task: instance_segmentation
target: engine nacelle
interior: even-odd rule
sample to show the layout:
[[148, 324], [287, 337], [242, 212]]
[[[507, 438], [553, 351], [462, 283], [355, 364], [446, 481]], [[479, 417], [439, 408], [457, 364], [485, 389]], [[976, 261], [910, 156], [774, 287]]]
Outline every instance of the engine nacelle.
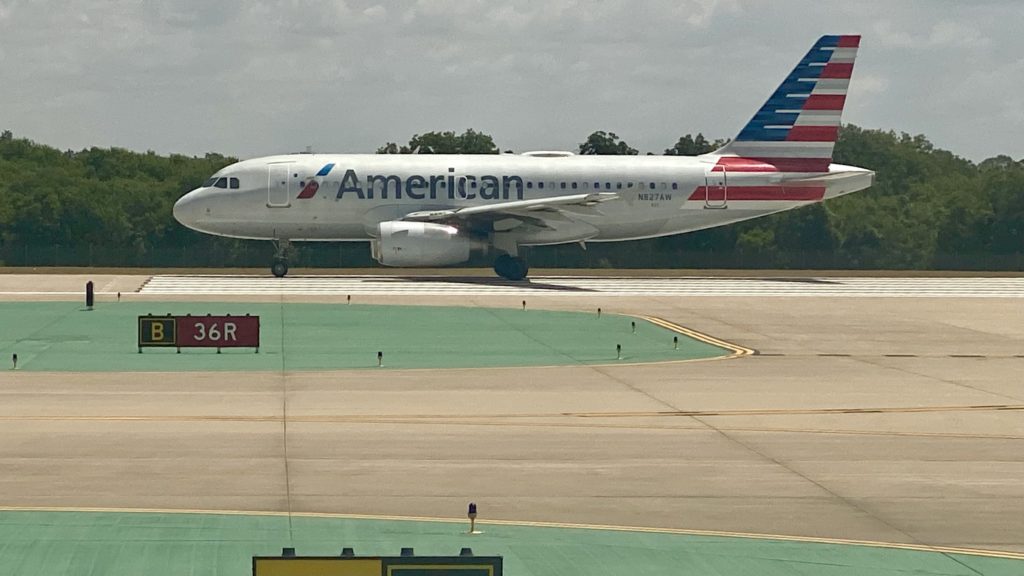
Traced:
[[459, 234], [458, 229], [445, 225], [425, 222], [385, 221], [378, 224], [378, 238], [372, 242], [372, 255], [381, 265], [398, 267], [439, 266], [458, 264], [469, 260], [471, 249], [479, 247], [480, 242]]

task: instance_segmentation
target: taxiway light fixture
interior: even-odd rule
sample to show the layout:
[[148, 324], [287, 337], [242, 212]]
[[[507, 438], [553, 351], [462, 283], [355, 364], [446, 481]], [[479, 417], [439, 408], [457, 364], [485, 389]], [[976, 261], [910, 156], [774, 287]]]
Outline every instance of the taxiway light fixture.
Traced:
[[377, 355], [378, 367], [382, 367], [383, 365], [383, 352], [378, 350]]
[[678, 350], [678, 336], [674, 336], [673, 339], [674, 350]]
[[631, 329], [633, 334], [637, 333], [636, 332], [636, 323], [637, 322], [633, 321], [631, 323]]
[[621, 360], [621, 344], [617, 344], [616, 347], [617, 356], [617, 360]]
[[12, 359], [13, 369], [17, 369], [18, 356], [16, 352], [12, 354]]
[[600, 307], [598, 308], [597, 309], [597, 317], [600, 318], [602, 313], [602, 311]]
[[94, 284], [91, 280], [86, 283], [85, 288], [85, 301], [87, 310], [92, 310], [94, 305]]
[[526, 308], [526, 302], [524, 299], [522, 302], [522, 308], [525, 312]]

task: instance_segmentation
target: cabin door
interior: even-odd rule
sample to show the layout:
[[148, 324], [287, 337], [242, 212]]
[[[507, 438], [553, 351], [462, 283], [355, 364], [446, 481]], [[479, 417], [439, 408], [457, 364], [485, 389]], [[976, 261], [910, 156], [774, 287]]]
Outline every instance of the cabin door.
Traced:
[[268, 199], [267, 206], [276, 208], [289, 207], [292, 194], [291, 185], [291, 171], [292, 163], [274, 163], [268, 165]]
[[704, 207], [708, 209], [722, 209], [727, 208], [728, 194], [728, 176], [723, 166], [717, 166], [706, 172], [705, 193], [705, 203]]

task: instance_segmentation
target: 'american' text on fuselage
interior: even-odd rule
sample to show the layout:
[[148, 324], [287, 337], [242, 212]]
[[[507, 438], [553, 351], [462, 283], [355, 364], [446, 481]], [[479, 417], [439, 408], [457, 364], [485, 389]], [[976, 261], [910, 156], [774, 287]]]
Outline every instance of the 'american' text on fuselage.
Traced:
[[336, 199], [342, 199], [346, 193], [353, 194], [360, 199], [389, 198], [400, 199], [404, 196], [411, 199], [419, 200], [443, 198], [456, 199], [508, 200], [513, 198], [521, 201], [524, 197], [524, 179], [519, 176], [468, 175], [464, 176], [456, 176], [454, 168], [448, 168], [448, 175], [433, 175], [429, 176], [413, 175], [403, 178], [397, 175], [368, 175], [364, 183], [353, 169], [346, 170], [337, 191]]

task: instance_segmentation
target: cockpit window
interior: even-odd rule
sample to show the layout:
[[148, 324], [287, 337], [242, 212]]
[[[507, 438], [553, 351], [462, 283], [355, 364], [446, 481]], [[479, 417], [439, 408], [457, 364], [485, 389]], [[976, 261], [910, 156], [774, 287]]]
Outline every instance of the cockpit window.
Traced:
[[214, 177], [215, 178], [210, 178], [203, 183], [201, 187], [204, 188], [212, 187], [218, 179]]
[[214, 185], [215, 187], [224, 189], [228, 187], [228, 180], [226, 177], [222, 177], [218, 179]]
[[239, 189], [240, 184], [239, 183], [239, 179], [235, 177], [231, 177], [229, 180], [231, 190], [232, 189]]

